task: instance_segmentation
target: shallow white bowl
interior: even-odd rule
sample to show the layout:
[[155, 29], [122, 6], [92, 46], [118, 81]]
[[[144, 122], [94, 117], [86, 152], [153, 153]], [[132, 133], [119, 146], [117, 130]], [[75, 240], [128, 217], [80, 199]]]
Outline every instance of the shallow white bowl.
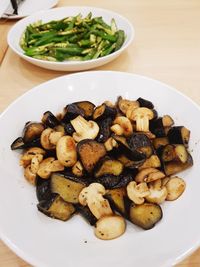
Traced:
[[[132, 41], [134, 37], [134, 29], [131, 23], [127, 19], [120, 15], [114, 12], [107, 10], [99, 8], [89, 7], [65, 7], [61, 8], [56, 8], [51, 10], [43, 11], [34, 14], [28, 17], [23, 19], [15, 24], [11, 29], [8, 34], [8, 43], [11, 49], [17, 54], [24, 59], [38, 66], [49, 69], [63, 71], [77, 71], [89, 69], [97, 67], [105, 64], [113, 60], [117, 57], [129, 46]], [[105, 22], [110, 23], [112, 18], [114, 18], [119, 29], [121, 29], [125, 31], [126, 38], [124, 43], [121, 48], [117, 51], [107, 56], [101, 58], [85, 61], [81, 61], [75, 62], [76, 61], [53, 62], [45, 61], [32, 58], [25, 55], [19, 44], [20, 39], [22, 34], [26, 28], [28, 24], [41, 20], [44, 22], [61, 19], [68, 16], [74, 16], [80, 13], [85, 16], [90, 12], [92, 12], [93, 16], [102, 16]]]
[[[61, 77], [42, 84], [31, 90], [15, 101], [0, 117], [0, 168], [1, 172], [0, 179], [0, 237], [13, 251], [33, 265], [39, 267], [95, 267], [109, 266], [114, 267], [118, 266], [129, 267], [170, 267], [181, 260], [199, 246], [200, 236], [199, 226], [200, 222], [200, 214], [199, 210], [200, 196], [199, 190], [200, 186], [199, 174], [200, 170], [200, 144], [199, 140], [200, 130], [198, 120], [200, 116], [200, 108], [189, 99], [167, 85], [162, 83], [142, 76], [119, 72], [91, 71]], [[168, 113], [174, 118], [176, 125], [183, 125], [191, 130], [190, 148], [194, 161], [194, 166], [179, 175], [185, 179], [187, 185], [184, 194], [176, 201], [162, 204], [163, 218], [153, 229], [146, 231], [140, 229], [132, 224], [128, 223], [125, 234], [116, 240], [106, 241], [99, 240], [94, 236], [93, 229], [78, 214], [66, 222], [51, 219], [36, 210], [37, 201], [34, 187], [28, 184], [24, 179], [22, 169], [19, 165], [19, 152], [11, 151], [10, 145], [14, 139], [20, 135], [25, 122], [32, 120], [39, 121], [45, 111], [50, 110], [54, 113], [60, 112], [65, 105], [73, 101], [88, 100], [98, 104], [106, 100], [115, 101], [118, 95], [135, 100], [140, 96], [153, 102], [160, 116]]]

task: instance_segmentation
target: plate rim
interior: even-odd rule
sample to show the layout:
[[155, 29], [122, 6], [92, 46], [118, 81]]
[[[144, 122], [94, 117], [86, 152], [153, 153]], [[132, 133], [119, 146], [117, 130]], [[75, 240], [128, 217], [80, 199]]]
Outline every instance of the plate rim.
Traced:
[[[136, 78], [148, 80], [152, 82], [156, 83], [168, 88], [168, 90], [172, 91], [184, 98], [197, 108], [200, 113], [200, 106], [192, 99], [187, 95], [184, 94], [174, 87], [166, 83], [148, 76], [142, 75], [135, 73], [119, 71], [95, 70], [93, 71], [85, 71], [68, 74], [57, 77], [41, 83], [33, 87], [18, 97], [7, 106], [0, 115], [0, 122], [2, 117], [6, 114], [9, 109], [13, 107], [16, 103], [22, 99], [27, 95], [31, 94], [37, 90], [41, 86], [45, 86], [54, 81], [61, 80], [67, 78], [79, 76], [90, 75], [95, 75], [99, 73], [102, 74], [106, 73], [106, 75], [118, 75], [131, 76]], [[0, 224], [0, 238], [4, 244], [5, 244], [17, 255], [31, 265], [43, 267], [48, 267], [46, 264], [41, 262], [19, 248], [4, 234], [2, 230]], [[181, 262], [190, 255], [196, 250], [200, 247], [200, 235], [198, 240], [191, 246], [186, 250], [178, 256], [171, 262], [167, 263], [163, 263], [162, 267], [168, 267], [173, 266]]]

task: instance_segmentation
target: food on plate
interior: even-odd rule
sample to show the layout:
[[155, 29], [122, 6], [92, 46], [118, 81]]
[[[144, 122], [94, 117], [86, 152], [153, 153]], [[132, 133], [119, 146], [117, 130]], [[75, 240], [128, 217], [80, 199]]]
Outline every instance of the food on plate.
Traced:
[[125, 99], [120, 96], [115, 104], [107, 101], [96, 106], [89, 101], [81, 101], [68, 104], [61, 113], [56, 115], [49, 111], [44, 112], [40, 122], [27, 122], [21, 135], [11, 145], [11, 150], [22, 149], [20, 164], [24, 169], [24, 175], [27, 181], [36, 187], [36, 194], [39, 202], [37, 206], [39, 211], [50, 217], [65, 221], [69, 219], [75, 214], [80, 214], [90, 225], [95, 226], [95, 236], [101, 239], [106, 240], [117, 238], [125, 232], [126, 226], [126, 220], [137, 226], [146, 230], [150, 229], [163, 218], [163, 212], [161, 206], [163, 202], [176, 200], [182, 195], [186, 187], [185, 181], [181, 178], [174, 175], [192, 166], [194, 161], [188, 149], [189, 145], [190, 130], [183, 126], [176, 126], [173, 119], [169, 114], [159, 117], [152, 102], [141, 97], [136, 100]]
[[[40, 21], [30, 24], [26, 28], [21, 38], [20, 43], [21, 48], [24, 50], [25, 55], [38, 59], [50, 61], [82, 61], [94, 59], [108, 55], [120, 49], [125, 40], [125, 34], [123, 30], [117, 28], [116, 22], [112, 18], [110, 25], [105, 22], [102, 17], [92, 17], [91, 11], [85, 18], [80, 14], [73, 16], [63, 18], [59, 20], [55, 20], [44, 23]], [[81, 109], [91, 109], [87, 105], [87, 101], [83, 101], [86, 103], [79, 102], [76, 106]]]

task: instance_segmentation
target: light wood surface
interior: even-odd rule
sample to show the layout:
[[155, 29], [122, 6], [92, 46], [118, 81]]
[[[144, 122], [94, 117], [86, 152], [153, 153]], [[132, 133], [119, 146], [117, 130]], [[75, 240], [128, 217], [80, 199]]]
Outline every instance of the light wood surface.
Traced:
[[[196, 103], [200, 104], [200, 89], [199, 91], [200, 80], [200, 0], [171, 0], [167, 1], [161, 0], [109, 0], [95, 0], [91, 1], [87, 0], [60, 0], [59, 6], [72, 5], [83, 5], [100, 7], [113, 10], [127, 17], [134, 24], [136, 31], [136, 36], [134, 41], [127, 51], [114, 61], [104, 66], [97, 68], [99, 70], [111, 70], [122, 71], [141, 74], [163, 81], [175, 87], [179, 90], [193, 99]], [[7, 49], [6, 36], [8, 30], [14, 22], [7, 21], [2, 23], [0, 19], [0, 63], [2, 61], [0, 68], [0, 111], [2, 111], [15, 99], [36, 85], [53, 78], [58, 77], [66, 73], [58, 72], [42, 69], [24, 61], [17, 56], [9, 49]], [[30, 266], [20, 259], [0, 241], [0, 266], [5, 267], [26, 267]], [[200, 267], [200, 249], [181, 263], [176, 266], [180, 267]]]

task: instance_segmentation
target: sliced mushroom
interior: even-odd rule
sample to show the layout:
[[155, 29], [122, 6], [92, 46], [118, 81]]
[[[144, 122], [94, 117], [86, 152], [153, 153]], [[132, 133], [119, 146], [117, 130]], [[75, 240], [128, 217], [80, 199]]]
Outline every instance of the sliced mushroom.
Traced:
[[151, 203], [160, 204], [165, 201], [166, 198], [168, 193], [166, 187], [162, 185], [162, 183], [160, 179], [148, 184], [149, 186], [149, 195], [148, 195], [145, 197], [147, 201]]
[[127, 118], [128, 118], [133, 121], [136, 121], [136, 131], [148, 132], [149, 130], [149, 121], [154, 118], [154, 114], [153, 111], [147, 108], [143, 107], [134, 109], [129, 108], [126, 113]]
[[183, 179], [176, 176], [175, 177], [171, 177], [167, 183], [166, 182], [167, 194], [166, 200], [172, 201], [177, 199], [181, 196], [185, 189], [186, 188], [186, 184], [184, 180]]
[[71, 167], [76, 163], [77, 159], [77, 155], [76, 148], [74, 140], [71, 136], [62, 136], [58, 141], [56, 147], [56, 151], [57, 157], [60, 163], [66, 167]]
[[124, 114], [126, 114], [128, 109], [134, 110], [135, 109], [139, 107], [139, 102], [137, 101], [135, 101], [124, 99], [120, 96], [117, 101], [117, 104], [120, 111]]
[[82, 116], [79, 116], [72, 120], [71, 119], [71, 123], [76, 132], [74, 134], [73, 132], [73, 137], [76, 142], [80, 142], [81, 140], [88, 139], [95, 139], [97, 136], [99, 132], [99, 127], [97, 123], [93, 121], [89, 121], [85, 120]]
[[114, 239], [122, 235], [125, 231], [126, 227], [126, 223], [123, 217], [117, 215], [113, 215], [111, 216], [106, 216], [99, 219], [96, 224], [95, 233], [96, 237], [103, 240], [109, 240]]
[[133, 132], [133, 127], [130, 120], [127, 117], [123, 116], [118, 116], [114, 121], [113, 123], [115, 124], [111, 127], [111, 129], [115, 134], [119, 135], [130, 136]]
[[158, 179], [161, 179], [165, 177], [165, 174], [157, 169], [155, 168], [145, 168], [147, 169], [143, 169], [136, 175], [135, 180], [136, 182], [141, 183], [139, 182], [144, 182], [148, 183], [154, 181]]
[[107, 151], [110, 151], [114, 148], [118, 146], [118, 145], [114, 138], [112, 137], [111, 137], [108, 139], [107, 140], [104, 144], [105, 147]]
[[50, 128], [46, 128], [42, 133], [40, 139], [42, 147], [48, 150], [55, 149], [56, 145], [58, 141], [64, 134], [64, 133], [60, 131], [56, 131]]
[[31, 165], [28, 165], [24, 170], [24, 176], [28, 182], [32, 184], [33, 185], [37, 184], [36, 183], [36, 176], [37, 176], [36, 174], [32, 172], [31, 167]]
[[56, 158], [50, 157], [45, 159], [40, 163], [40, 164], [39, 168], [37, 172], [37, 173], [40, 177], [44, 179], [48, 179], [50, 176], [52, 172], [62, 171], [64, 170], [64, 166], [57, 160], [54, 159]]
[[42, 155], [44, 156], [46, 152], [41, 148], [37, 147], [34, 147], [30, 148], [21, 156], [20, 161], [20, 165], [24, 167], [28, 166], [31, 162], [32, 158], [33, 158], [37, 155]]
[[108, 215], [112, 215], [113, 213], [108, 201], [108, 200], [103, 197], [105, 195], [106, 191], [103, 185], [102, 185], [98, 183], [93, 183], [86, 187], [80, 192], [79, 197], [79, 201], [81, 205], [85, 206], [87, 205], [94, 216], [98, 219], [104, 216]]
[[143, 204], [145, 200], [145, 196], [146, 198], [149, 194], [149, 189], [146, 183], [143, 182], [138, 184], [134, 181], [133, 181], [129, 183], [127, 187], [127, 192], [129, 199], [130, 199], [136, 204]]

